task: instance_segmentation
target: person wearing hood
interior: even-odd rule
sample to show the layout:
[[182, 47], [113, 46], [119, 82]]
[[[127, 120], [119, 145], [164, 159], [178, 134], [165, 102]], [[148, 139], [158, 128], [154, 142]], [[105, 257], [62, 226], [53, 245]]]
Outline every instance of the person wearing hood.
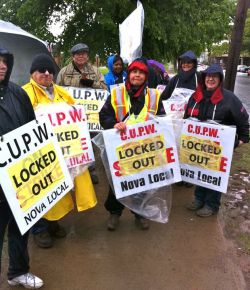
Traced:
[[178, 59], [178, 72], [169, 82], [167, 86], [161, 95], [162, 100], [166, 100], [170, 98], [174, 92], [175, 88], [181, 88], [186, 89], [186, 93], [189, 92], [190, 97], [198, 85], [199, 78], [199, 74], [197, 72], [197, 59], [194, 53], [190, 50], [182, 54]]
[[[100, 113], [100, 123], [104, 129], [109, 129], [114, 128], [120, 131], [126, 131], [126, 124], [125, 120], [130, 116], [133, 115], [137, 116], [137, 119], [141, 121], [146, 121], [149, 112], [154, 115], [161, 115], [165, 114], [163, 105], [160, 99], [160, 95], [158, 91], [154, 89], [149, 89], [147, 86], [147, 82], [149, 74], [149, 69], [144, 60], [139, 58], [134, 61], [128, 66], [127, 73], [127, 78], [124, 85], [115, 87], [111, 90], [111, 95], [109, 96]], [[107, 229], [112, 231], [116, 230], [119, 224], [119, 218], [121, 215], [124, 208], [124, 205], [117, 200], [111, 187], [110, 187], [108, 196], [105, 205], [106, 210], [110, 213], [110, 215], [107, 226]], [[149, 228], [149, 224], [147, 220], [139, 215], [135, 214], [136, 222], [141, 229], [145, 230]]]
[[106, 85], [108, 86], [109, 92], [110, 90], [110, 86], [117, 84], [123, 83], [125, 80], [127, 75], [125, 71], [124, 70], [124, 64], [122, 58], [118, 55], [110, 55], [107, 62], [109, 71], [104, 77]]
[[[201, 73], [201, 82], [194, 93], [189, 100], [185, 113], [184, 118], [193, 117], [201, 121], [212, 120], [224, 125], [232, 125], [236, 126], [236, 132], [235, 147], [249, 142], [249, 116], [241, 102], [234, 94], [234, 93], [223, 88], [223, 69], [217, 64], [213, 64]], [[220, 206], [221, 192], [199, 186], [196, 186], [194, 196], [194, 200], [186, 207], [190, 210], [195, 211], [198, 216], [207, 217], [212, 215], [218, 212]]]
[[[27, 232], [22, 236], [5, 196], [8, 192], [4, 193], [2, 188], [0, 185], [0, 273], [1, 271], [1, 260], [4, 238], [6, 229], [8, 226], [8, 250], [9, 256], [8, 283], [11, 286], [21, 285], [27, 288], [36, 289], [43, 286], [43, 281], [39, 278], [29, 272], [29, 267], [28, 242], [29, 232]], [[35, 119], [35, 115], [29, 98], [25, 91], [17, 85], [9, 81], [9, 80], [13, 66], [14, 59], [12, 54], [4, 48], [0, 48], [0, 134], [1, 136], [24, 125], [29, 122]]]

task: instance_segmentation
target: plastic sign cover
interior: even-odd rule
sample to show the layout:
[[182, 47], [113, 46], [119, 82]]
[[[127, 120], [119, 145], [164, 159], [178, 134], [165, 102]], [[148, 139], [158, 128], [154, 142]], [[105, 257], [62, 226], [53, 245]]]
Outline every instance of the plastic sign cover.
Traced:
[[152, 120], [132, 125], [128, 125], [126, 132], [122, 133], [114, 129], [103, 131], [103, 136], [113, 183], [115, 191], [116, 197], [120, 198], [148, 190], [157, 188], [177, 182], [181, 180], [180, 172], [175, 139], [173, 129], [172, 122], [164, 122], [162, 117], [162, 120], [158, 122]]
[[37, 121], [33, 121], [6, 134], [0, 144], [0, 164], [1, 184], [13, 214], [15, 218], [21, 233], [23, 234], [33, 225], [68, 192], [73, 186], [73, 184], [59, 146], [52, 130], [52, 126], [44, 118]]

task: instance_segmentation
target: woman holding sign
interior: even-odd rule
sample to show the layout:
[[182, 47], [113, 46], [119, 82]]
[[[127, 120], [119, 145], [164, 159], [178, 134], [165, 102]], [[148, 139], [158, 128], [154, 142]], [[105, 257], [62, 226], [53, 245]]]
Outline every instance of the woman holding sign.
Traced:
[[[137, 59], [129, 65], [127, 71], [128, 75], [126, 80], [125, 85], [113, 88], [110, 95], [100, 113], [100, 123], [104, 129], [108, 129], [115, 128], [120, 131], [125, 131], [127, 122], [125, 120], [129, 118], [130, 123], [142, 122], [147, 120], [149, 113], [156, 115], [161, 115], [165, 113], [162, 103], [160, 100], [160, 96], [158, 91], [154, 89], [149, 89], [147, 86], [149, 71], [147, 64], [143, 59]], [[117, 200], [111, 187], [110, 188], [108, 197], [105, 203], [105, 207], [110, 213], [110, 215], [107, 226], [108, 230], [116, 230], [119, 224], [119, 218], [121, 215], [124, 208], [124, 205]], [[145, 230], [149, 228], [149, 224], [147, 220], [139, 215], [135, 214], [136, 222], [140, 227], [141, 229]]]
[[[201, 121], [212, 120], [225, 125], [236, 125], [236, 134], [235, 147], [249, 142], [249, 124], [248, 119], [249, 117], [244, 107], [239, 99], [230, 91], [223, 88], [223, 72], [221, 67], [217, 64], [214, 64], [201, 73], [201, 83], [189, 100], [185, 113], [184, 118], [194, 117]], [[194, 201], [186, 207], [190, 210], [196, 211], [197, 216], [208, 217], [218, 212], [220, 206], [221, 192], [220, 192], [196, 185]]]

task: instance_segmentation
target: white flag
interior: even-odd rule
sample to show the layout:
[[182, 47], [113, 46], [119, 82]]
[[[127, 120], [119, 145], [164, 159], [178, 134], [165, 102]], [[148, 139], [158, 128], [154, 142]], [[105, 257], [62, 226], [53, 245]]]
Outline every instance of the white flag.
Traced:
[[137, 1], [137, 7], [123, 22], [123, 23], [119, 25], [120, 48], [120, 55], [125, 63], [131, 63], [135, 59], [142, 56], [142, 39], [144, 23], [144, 10], [142, 5], [140, 1]]

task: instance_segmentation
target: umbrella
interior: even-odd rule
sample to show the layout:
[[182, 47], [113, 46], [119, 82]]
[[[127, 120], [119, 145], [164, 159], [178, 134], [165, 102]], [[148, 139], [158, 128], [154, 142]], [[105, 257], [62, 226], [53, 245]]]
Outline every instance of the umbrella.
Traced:
[[10, 80], [20, 85], [22, 85], [28, 82], [30, 75], [29, 73], [32, 60], [35, 55], [39, 53], [46, 53], [50, 55], [45, 42], [36, 37], [17, 26], [12, 23], [0, 20], [0, 46], [5, 48], [9, 50], [14, 56], [14, 65]]

